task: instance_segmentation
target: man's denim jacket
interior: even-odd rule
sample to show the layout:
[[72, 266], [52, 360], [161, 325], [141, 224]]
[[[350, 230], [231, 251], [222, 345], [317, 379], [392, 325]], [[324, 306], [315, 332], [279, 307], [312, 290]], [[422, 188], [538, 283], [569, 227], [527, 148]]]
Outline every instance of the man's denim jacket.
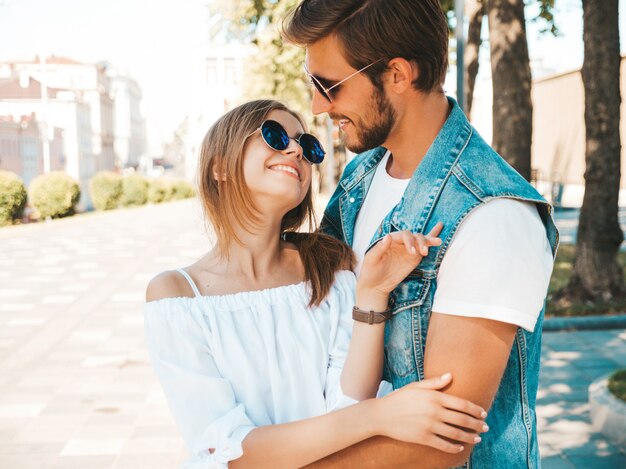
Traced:
[[[439, 221], [443, 222], [442, 246], [429, 249], [429, 254], [421, 263], [392, 293], [390, 298], [393, 314], [385, 329], [385, 378], [396, 388], [423, 378], [425, 345], [433, 300], [437, 285], [438, 269], [459, 225], [472, 210], [495, 198], [508, 198], [536, 203], [554, 256], [558, 245], [558, 233], [552, 218], [552, 209], [536, 190], [512, 168], [478, 135], [454, 100], [448, 97], [452, 109], [443, 127], [412, 177], [401, 201], [382, 221], [370, 244], [374, 244], [389, 232], [403, 230], [426, 233]], [[544, 314], [543, 310], [539, 316], [533, 333], [518, 328], [507, 366], [487, 420], [490, 429], [475, 448], [465, 467], [490, 469], [507, 468], [511, 469], [540, 467], [537, 439], [535, 407], [539, 373], [542, 325]], [[386, 150], [377, 148], [358, 155], [347, 165], [340, 182], [327, 207], [321, 225], [323, 231], [352, 245], [355, 222], [377, 167]]]

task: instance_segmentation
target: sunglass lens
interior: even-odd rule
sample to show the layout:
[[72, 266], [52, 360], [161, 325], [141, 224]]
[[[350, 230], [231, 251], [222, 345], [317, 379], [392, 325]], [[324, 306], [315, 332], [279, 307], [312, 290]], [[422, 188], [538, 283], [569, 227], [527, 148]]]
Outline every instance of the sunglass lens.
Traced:
[[267, 120], [262, 124], [261, 131], [263, 137], [266, 143], [275, 150], [281, 151], [287, 148], [289, 144], [289, 138], [287, 133], [284, 129], [278, 122], [271, 120]]
[[315, 87], [318, 91], [324, 98], [330, 102], [331, 102], [331, 99], [329, 95], [323, 88], [321, 85], [316, 79], [313, 78], [311, 79]]
[[317, 138], [310, 134], [305, 133], [301, 135], [299, 139], [299, 143], [303, 150], [303, 154], [307, 159], [310, 162], [314, 164], [319, 164], [324, 160], [325, 152], [321, 144]]

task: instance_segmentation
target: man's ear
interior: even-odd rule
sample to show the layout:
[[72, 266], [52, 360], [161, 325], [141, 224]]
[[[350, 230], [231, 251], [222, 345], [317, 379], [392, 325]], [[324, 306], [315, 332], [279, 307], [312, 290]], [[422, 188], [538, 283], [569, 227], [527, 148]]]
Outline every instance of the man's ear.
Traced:
[[387, 73], [388, 77], [388, 85], [392, 91], [400, 94], [412, 88], [412, 83], [419, 77], [419, 71], [416, 64], [403, 58], [395, 58], [388, 62], [388, 69]]

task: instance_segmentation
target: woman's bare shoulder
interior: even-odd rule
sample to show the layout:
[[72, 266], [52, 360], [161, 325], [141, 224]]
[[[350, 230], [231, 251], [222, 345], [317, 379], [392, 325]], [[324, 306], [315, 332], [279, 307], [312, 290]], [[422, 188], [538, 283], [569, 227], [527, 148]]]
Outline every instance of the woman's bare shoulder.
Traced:
[[171, 270], [169, 271], [165, 271], [152, 278], [148, 284], [146, 291], [146, 302], [156, 301], [167, 298], [190, 297], [194, 297], [194, 293], [188, 282], [183, 276], [183, 275], [175, 270]]

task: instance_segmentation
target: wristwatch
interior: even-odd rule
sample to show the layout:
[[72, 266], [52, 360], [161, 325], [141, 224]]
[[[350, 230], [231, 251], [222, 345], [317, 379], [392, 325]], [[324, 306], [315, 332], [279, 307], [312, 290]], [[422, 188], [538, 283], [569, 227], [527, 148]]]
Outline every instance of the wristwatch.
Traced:
[[392, 314], [390, 309], [382, 312], [370, 311], [365, 311], [354, 305], [352, 315], [353, 320], [370, 324], [378, 324], [382, 323], [391, 318]]

